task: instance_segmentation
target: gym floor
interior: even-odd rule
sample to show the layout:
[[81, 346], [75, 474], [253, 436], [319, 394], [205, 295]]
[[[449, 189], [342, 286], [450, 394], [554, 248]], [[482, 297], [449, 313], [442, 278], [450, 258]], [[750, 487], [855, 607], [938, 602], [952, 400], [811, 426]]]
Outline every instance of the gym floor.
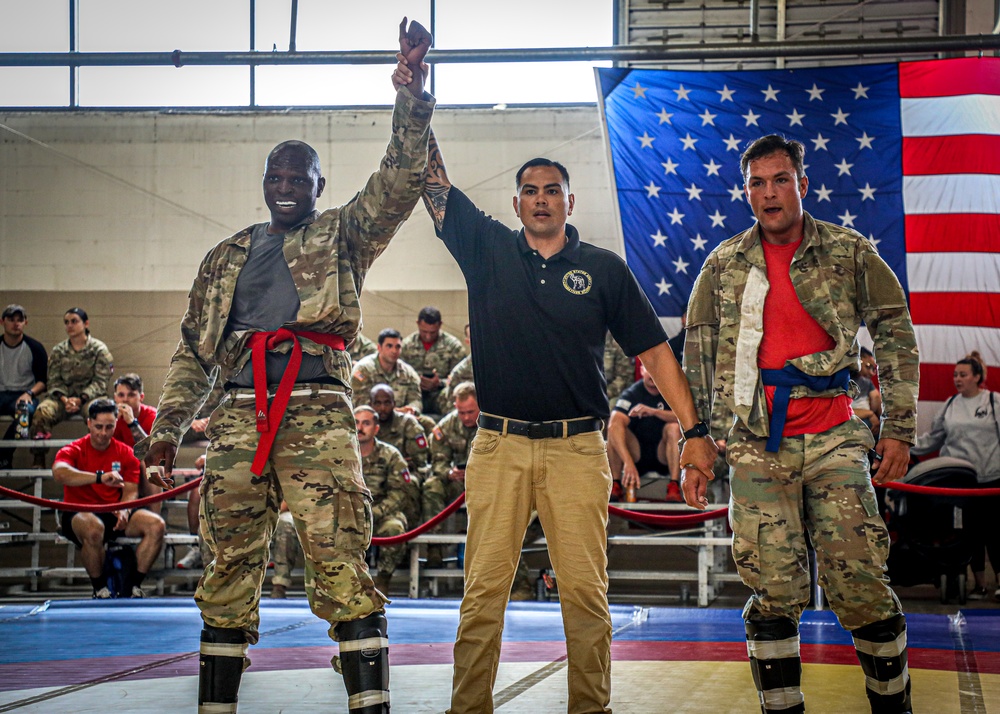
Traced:
[[[197, 698], [197, 652], [201, 622], [196, 606], [187, 598], [154, 598], [130, 601], [59, 600], [0, 605], [0, 711], [27, 714], [194, 711]], [[758, 711], [747, 659], [739, 608], [651, 607], [613, 604], [613, 709], [620, 714], [749, 713]], [[990, 607], [951, 608], [951, 613], [908, 612], [909, 666], [912, 678], [914, 712], [1000, 714], [1000, 610]], [[262, 600], [260, 644], [250, 648], [251, 667], [245, 673], [240, 694], [240, 714], [347, 712], [345, 689], [328, 662], [336, 650], [326, 635], [327, 628], [301, 598], [282, 601]], [[453, 642], [458, 620], [458, 600], [409, 600], [398, 597], [389, 607], [392, 710], [404, 713], [444, 712], [449, 702]], [[494, 697], [498, 712], [541, 714], [566, 710], [565, 648], [558, 603], [511, 603]], [[863, 679], [849, 636], [829, 611], [808, 611], [802, 620], [803, 687], [809, 713], [868, 712]]]

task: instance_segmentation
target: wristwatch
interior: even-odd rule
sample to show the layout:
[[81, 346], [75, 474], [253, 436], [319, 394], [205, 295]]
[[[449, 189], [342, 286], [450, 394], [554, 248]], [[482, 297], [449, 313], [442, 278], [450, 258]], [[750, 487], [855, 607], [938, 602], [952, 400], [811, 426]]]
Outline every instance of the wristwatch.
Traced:
[[709, 434], [709, 427], [703, 422], [699, 422], [690, 429], [683, 432], [683, 438], [686, 440], [698, 437], [702, 437]]
[[105, 472], [102, 470], [98, 470], [95, 472], [96, 478], [96, 479], [95, 483], [99, 484], [102, 483], [102, 479], [103, 475]]

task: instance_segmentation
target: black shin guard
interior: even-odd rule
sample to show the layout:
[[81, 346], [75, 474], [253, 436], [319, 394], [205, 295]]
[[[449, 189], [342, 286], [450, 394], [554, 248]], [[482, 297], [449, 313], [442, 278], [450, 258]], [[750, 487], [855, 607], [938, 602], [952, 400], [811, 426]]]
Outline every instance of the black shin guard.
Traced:
[[246, 662], [247, 644], [246, 634], [242, 630], [218, 628], [205, 625], [201, 634], [199, 694], [199, 714], [227, 714], [236, 712], [239, 686]]
[[907, 662], [906, 628], [904, 615], [900, 614], [891, 618], [870, 624], [852, 631], [858, 658], [866, 677], [866, 691], [873, 714], [904, 714], [911, 711], [910, 684]]
[[349, 698], [348, 705], [350, 714], [383, 714], [389, 712], [389, 674], [387, 624], [385, 616], [381, 613], [374, 613], [359, 620], [341, 623], [335, 628], [339, 640], [340, 666]]
[[804, 711], [804, 701], [801, 691], [801, 661], [799, 653], [799, 637], [796, 622], [787, 618], [769, 618], [745, 621], [747, 644], [753, 678], [757, 688], [762, 710], [766, 714], [777, 712], [796, 714]]

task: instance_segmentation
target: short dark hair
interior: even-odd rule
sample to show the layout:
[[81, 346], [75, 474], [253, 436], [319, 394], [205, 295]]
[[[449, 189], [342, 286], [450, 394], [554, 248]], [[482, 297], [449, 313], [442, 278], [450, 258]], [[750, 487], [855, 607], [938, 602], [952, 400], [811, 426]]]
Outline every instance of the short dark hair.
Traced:
[[874, 356], [871, 350], [861, 345], [860, 349], [860, 353], [862, 357], [869, 356]]
[[740, 161], [741, 174], [746, 182], [749, 170], [749, 164], [753, 161], [777, 153], [785, 153], [791, 160], [795, 169], [797, 178], [801, 180], [805, 175], [804, 162], [805, 148], [803, 144], [794, 140], [789, 140], [777, 134], [772, 134], [757, 139], [750, 144], [741, 156]]
[[387, 338], [401, 338], [401, 333], [394, 328], [385, 328], [379, 332], [378, 339], [378, 344], [382, 345]]
[[439, 324], [442, 320], [442, 316], [440, 310], [432, 306], [426, 306], [420, 310], [417, 320], [430, 324]]
[[553, 167], [558, 169], [566, 186], [569, 191], [570, 181], [568, 170], [560, 163], [546, 158], [538, 157], [524, 163], [516, 173], [515, 182], [515, 188], [519, 191], [523, 174], [527, 169], [535, 167]]
[[141, 377], [135, 373], [127, 373], [119, 377], [114, 383], [115, 388], [120, 384], [125, 386], [129, 389], [141, 393], [143, 392], [143, 385]]
[[305, 157], [307, 163], [308, 169], [318, 177], [322, 175], [321, 170], [320, 159], [315, 149], [305, 142], [298, 140], [289, 140], [281, 143], [274, 147], [269, 153], [266, 159], [265, 166], [265, 172], [275, 157], [283, 153], [299, 153]]
[[369, 395], [373, 399], [376, 393], [387, 392], [395, 404], [395, 393], [393, 389], [389, 384], [383, 383], [374, 384], [369, 393]]
[[[86, 311], [81, 308], [77, 307], [73, 307], [68, 310], [63, 314], [75, 314], [80, 318], [82, 322], [86, 323], [89, 321], [89, 317], [86, 312]], [[90, 332], [89, 328], [85, 327], [85, 332], [89, 337]]]
[[110, 413], [116, 417], [118, 414], [118, 408], [116, 403], [111, 399], [103, 397], [93, 400], [88, 407], [88, 419], [93, 419], [98, 415], [104, 413]]

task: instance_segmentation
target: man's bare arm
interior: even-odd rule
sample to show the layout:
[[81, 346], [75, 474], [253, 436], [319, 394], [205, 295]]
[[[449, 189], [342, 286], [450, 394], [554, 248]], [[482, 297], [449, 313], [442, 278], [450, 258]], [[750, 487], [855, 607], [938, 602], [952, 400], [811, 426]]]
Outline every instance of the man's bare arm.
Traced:
[[441, 153], [434, 132], [430, 129], [427, 166], [424, 176], [424, 185], [422, 197], [426, 208], [432, 219], [436, 229], [440, 231], [443, 226], [448, 195], [451, 187]]

